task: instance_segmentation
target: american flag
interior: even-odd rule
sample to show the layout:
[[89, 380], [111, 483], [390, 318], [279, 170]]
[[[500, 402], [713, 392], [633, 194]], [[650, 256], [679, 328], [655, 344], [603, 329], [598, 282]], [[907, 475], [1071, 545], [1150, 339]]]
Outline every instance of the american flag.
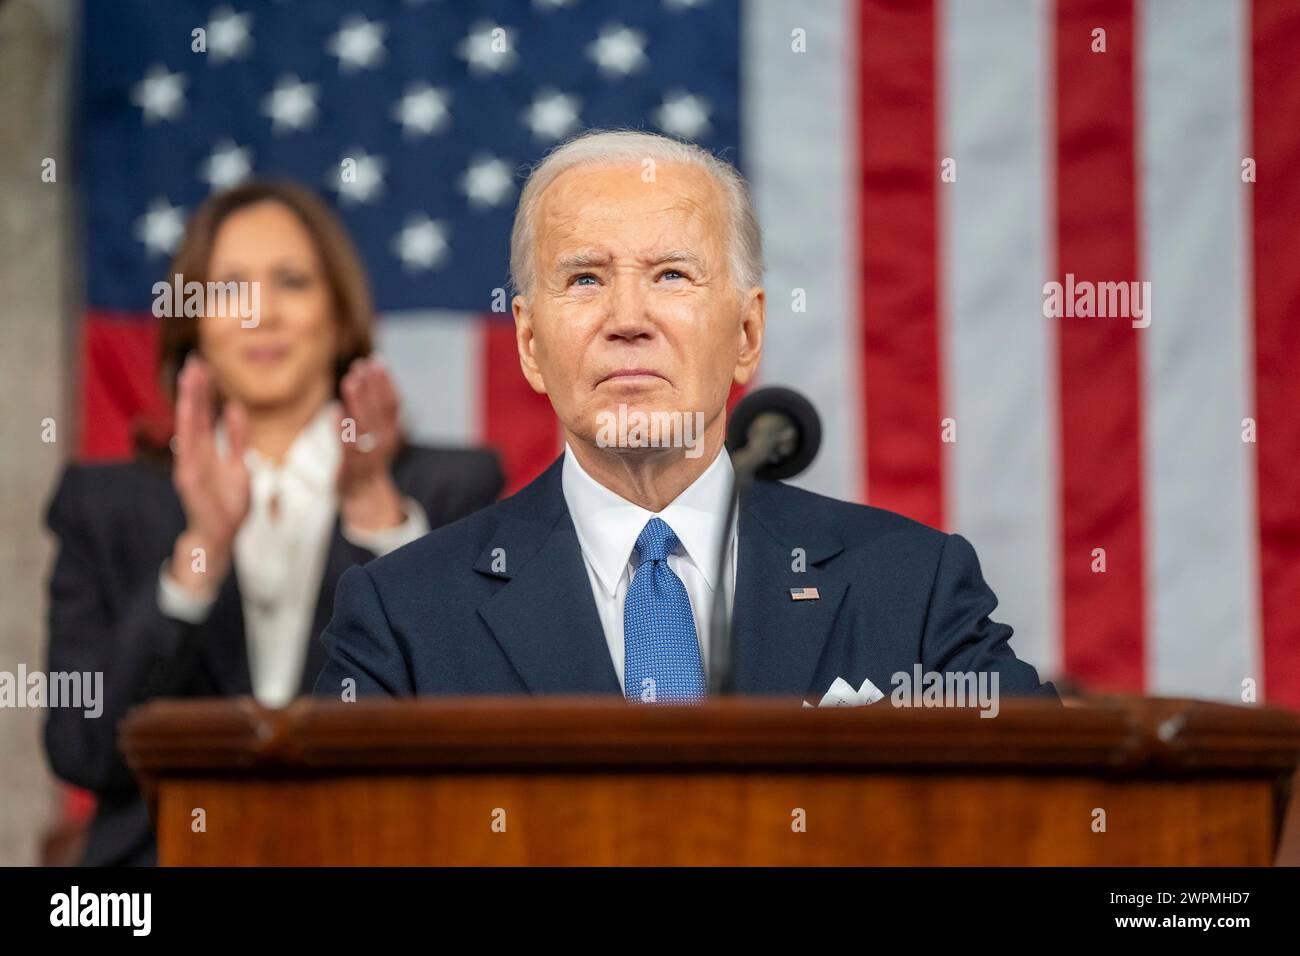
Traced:
[[[380, 347], [398, 377], [413, 438], [496, 445], [517, 488], [558, 452], [554, 415], [519, 375], [506, 291], [508, 231], [523, 172], [562, 137], [593, 125], [646, 128], [693, 140], [737, 163], [753, 184], [767, 249], [768, 332], [761, 379], [803, 390], [822, 411], [827, 444], [801, 484], [830, 495], [877, 504], [967, 536], [976, 546], [1022, 657], [1091, 689], [1241, 699], [1300, 705], [1300, 208], [1300, 5], [1282, 0], [829, 0], [800, 4], [716, 0], [252, 3], [179, 0], [118, 4], [86, 0], [79, 131], [88, 303], [83, 339], [82, 454], [98, 458], [125, 454], [128, 419], [157, 402], [149, 299], [188, 214], [205, 196], [248, 175], [293, 176], [334, 199], [367, 262], [381, 315]], [[1071, 276], [1086, 282], [1151, 282], [1151, 326], [1094, 317], [1044, 318], [1044, 284]]]

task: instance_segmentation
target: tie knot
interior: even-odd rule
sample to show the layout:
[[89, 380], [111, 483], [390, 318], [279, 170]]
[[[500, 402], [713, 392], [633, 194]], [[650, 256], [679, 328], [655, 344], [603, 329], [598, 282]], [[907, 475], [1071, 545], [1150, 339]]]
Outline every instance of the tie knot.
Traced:
[[679, 542], [675, 532], [661, 519], [655, 516], [645, 525], [636, 542], [636, 550], [638, 557], [638, 566], [648, 561], [662, 561], [675, 550]]

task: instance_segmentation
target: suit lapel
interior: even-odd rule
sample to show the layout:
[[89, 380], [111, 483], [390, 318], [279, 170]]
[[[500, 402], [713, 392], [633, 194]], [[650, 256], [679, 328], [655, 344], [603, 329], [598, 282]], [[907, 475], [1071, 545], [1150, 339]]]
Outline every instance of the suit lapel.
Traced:
[[[252, 686], [242, 602], [237, 572], [232, 570], [220, 591], [204, 628], [207, 633], [204, 650], [206, 665], [221, 693], [233, 695], [252, 694]], [[326, 662], [325, 648], [319, 638], [329, 621], [332, 611], [333, 597], [339, 576], [351, 565], [364, 563], [374, 557], [370, 553], [347, 542], [336, 519], [328, 555], [320, 583], [298, 689], [298, 694], [309, 695], [313, 692], [315, 681]]]
[[[835, 531], [820, 524], [805, 511], [790, 507], [791, 489], [778, 483], [756, 482], [740, 513], [736, 592], [733, 606], [735, 686], [738, 694], [804, 695], [808, 692], [849, 584], [826, 563], [844, 547]], [[815, 600], [792, 600], [791, 588], [816, 588], [820, 596]], [[802, 552], [803, 570], [796, 570]]]
[[531, 485], [503, 505], [501, 519], [489, 543], [474, 565], [476, 571], [505, 582], [477, 611], [531, 693], [622, 693], [597, 612], [577, 535], [565, 504], [561, 484], [561, 457]]
[[[226, 696], [251, 695], [252, 689], [242, 602], [237, 573], [232, 565], [231, 570], [221, 585], [206, 620], [197, 626], [198, 646], [193, 653], [212, 682], [205, 692]], [[157, 495], [142, 499], [141, 522], [152, 522], [157, 514], [163, 514], [162, 535], [154, 551], [159, 554], [170, 554], [177, 536], [184, 531], [185, 517], [182, 505], [172, 483], [169, 461], [165, 466], [150, 461], [142, 465], [158, 484]]]
[[246, 641], [242, 603], [236, 573], [233, 568], [220, 590], [204, 627], [205, 632], [204, 653], [207, 668], [213, 677], [218, 692], [224, 695], [246, 695], [252, 693], [252, 688]]
[[[477, 611], [531, 693], [622, 693], [597, 612], [577, 535], [563, 498], [559, 460], [531, 485], [503, 505], [500, 523], [473, 567], [478, 572], [505, 582]], [[804, 696], [812, 689], [815, 673], [849, 586], [830, 560], [844, 549], [840, 536], [791, 502], [793, 490], [777, 483], [759, 482], [751, 489], [740, 513], [737, 580], [734, 607], [736, 691], [743, 694]], [[793, 588], [818, 588], [818, 600], [792, 600]], [[802, 549], [804, 570], [796, 570], [796, 549]]]
[[336, 515], [325, 566], [321, 578], [298, 691], [302, 695], [313, 694], [316, 679], [326, 664], [327, 656], [321, 637], [332, 616], [333, 600], [339, 578], [350, 566], [364, 564], [375, 558], [372, 553], [347, 541], [342, 532], [341, 519]]

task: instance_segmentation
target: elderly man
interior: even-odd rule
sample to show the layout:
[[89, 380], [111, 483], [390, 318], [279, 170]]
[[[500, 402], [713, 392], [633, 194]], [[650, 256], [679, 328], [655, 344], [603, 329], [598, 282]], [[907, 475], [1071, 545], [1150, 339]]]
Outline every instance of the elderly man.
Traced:
[[[968, 542], [882, 510], [828, 499], [784, 484], [759, 482], [741, 504], [736, 532], [722, 544], [733, 475], [724, 446], [726, 401], [732, 384], [750, 382], [762, 352], [765, 316], [760, 233], [745, 184], [734, 168], [692, 145], [638, 132], [590, 132], [555, 149], [532, 173], [520, 198], [510, 248], [520, 366], [531, 387], [549, 397], [566, 439], [564, 455], [518, 494], [343, 576], [325, 634], [328, 662], [315, 687], [319, 695], [519, 693], [623, 693], [630, 701], [691, 701], [705, 695], [713, 601], [729, 601], [734, 615], [735, 691], [865, 703], [912, 674], [981, 674], [1003, 693], [1056, 693], [1007, 646], [1011, 628], [988, 619], [996, 604]], [[621, 424], [653, 419], [680, 426], [628, 434]]]

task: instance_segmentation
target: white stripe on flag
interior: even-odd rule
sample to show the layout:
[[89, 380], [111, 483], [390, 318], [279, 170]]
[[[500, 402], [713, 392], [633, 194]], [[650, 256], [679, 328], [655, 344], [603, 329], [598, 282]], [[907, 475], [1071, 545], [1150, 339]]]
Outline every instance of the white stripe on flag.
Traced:
[[1253, 353], [1246, 284], [1245, 249], [1248, 233], [1240, 164], [1248, 152], [1245, 142], [1247, 20], [1242, 3], [1188, 4], [1179, 0], [1149, 0], [1141, 6], [1139, 70], [1143, 271], [1152, 284], [1152, 324], [1142, 334], [1147, 432], [1145, 459], [1147, 566], [1147, 656], [1150, 692], [1240, 700], [1242, 678], [1259, 676], [1253, 447], [1241, 441], [1241, 419], [1250, 413]]
[[[742, 10], [743, 146], [741, 158], [753, 189], [758, 217], [763, 228], [766, 257], [767, 328], [760, 380], [797, 388], [809, 397], [822, 417], [824, 439], [819, 457], [795, 483], [835, 497], [859, 501], [863, 486], [860, 357], [862, 338], [856, 276], [858, 226], [854, 110], [856, 98], [853, 16], [848, 0], [837, 0], [800, 9], [796, 17], [784, 4], [750, 0]], [[792, 50], [794, 28], [806, 30], [806, 52]], [[804, 290], [807, 311], [793, 312], [795, 290]]]
[[386, 313], [379, 322], [377, 348], [394, 377], [402, 398], [402, 419], [411, 441], [427, 443], [475, 444], [481, 441], [483, 391], [480, 380], [483, 368], [480, 324], [483, 320], [477, 313], [443, 310]]
[[1053, 242], [1052, 111], [1051, 6], [1019, 0], [991, 0], [983, 3], [948, 2], [941, 9], [941, 153], [956, 160], [956, 181], [940, 183], [942, 315], [948, 410], [942, 414], [956, 419], [956, 442], [948, 447], [945, 509], [951, 529], [968, 536], [978, 551], [985, 577], [1000, 598], [998, 619], [1014, 626], [1016, 653], [1049, 675], [1058, 672], [1060, 662], [1057, 348], [1054, 322], [1043, 317], [1043, 294]]

